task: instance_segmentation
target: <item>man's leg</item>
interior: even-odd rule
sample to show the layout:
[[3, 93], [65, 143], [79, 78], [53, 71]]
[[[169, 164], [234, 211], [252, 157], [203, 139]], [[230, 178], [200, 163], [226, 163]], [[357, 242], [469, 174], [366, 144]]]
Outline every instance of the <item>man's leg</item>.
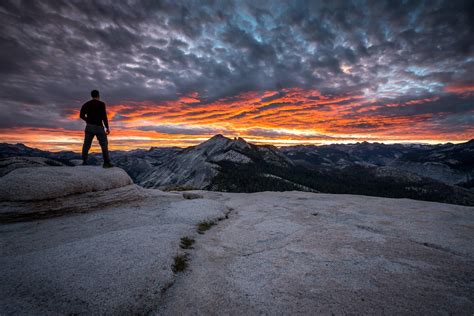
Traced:
[[94, 134], [86, 131], [85, 133], [83, 146], [82, 149], [82, 156], [83, 164], [85, 164], [87, 163], [88, 153], [90, 149], [94, 136]]
[[110, 164], [110, 161], [108, 149], [108, 141], [107, 136], [104, 131], [99, 133], [97, 133], [97, 138], [101, 147], [103, 158], [104, 164]]

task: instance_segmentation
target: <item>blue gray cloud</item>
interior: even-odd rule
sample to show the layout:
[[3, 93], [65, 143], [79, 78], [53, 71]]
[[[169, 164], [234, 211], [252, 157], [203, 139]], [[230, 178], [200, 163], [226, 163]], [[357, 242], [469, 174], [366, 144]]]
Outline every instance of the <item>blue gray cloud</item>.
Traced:
[[[0, 128], [16, 126], [55, 126], [58, 115], [44, 115], [50, 113], [68, 114], [88, 97], [88, 91], [97, 87], [109, 103], [170, 100], [197, 91], [201, 99], [208, 102], [248, 91], [278, 90], [295, 87], [320, 90], [324, 94], [362, 94], [369, 99], [402, 99], [445, 94], [443, 88], [447, 85], [471, 84], [474, 71], [474, 1], [468, 1], [173, 1], [0, 1], [0, 112]], [[473, 97], [458, 99], [443, 98], [446, 102], [436, 104], [431, 111], [463, 113], [472, 118]], [[426, 112], [431, 110], [420, 105], [404, 111]], [[44, 114], [39, 117], [28, 114], [28, 109]]]

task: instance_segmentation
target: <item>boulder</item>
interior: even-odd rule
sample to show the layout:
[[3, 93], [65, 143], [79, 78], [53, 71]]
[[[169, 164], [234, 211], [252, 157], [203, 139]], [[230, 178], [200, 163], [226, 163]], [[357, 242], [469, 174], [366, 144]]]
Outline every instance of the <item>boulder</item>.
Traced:
[[79, 166], [75, 167], [47, 167], [23, 168], [14, 170], [0, 179], [0, 201], [34, 201], [51, 199], [76, 194], [91, 192], [102, 191], [118, 188], [133, 184], [132, 180], [125, 171], [119, 168], [115, 168], [105, 169], [101, 167], [93, 166]]

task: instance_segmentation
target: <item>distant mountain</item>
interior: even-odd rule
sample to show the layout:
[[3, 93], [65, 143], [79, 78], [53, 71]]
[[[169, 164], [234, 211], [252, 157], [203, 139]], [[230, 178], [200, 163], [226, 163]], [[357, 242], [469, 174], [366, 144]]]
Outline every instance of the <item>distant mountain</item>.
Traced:
[[[200, 189], [235, 192], [280, 191], [294, 190], [333, 193], [359, 194], [389, 197], [402, 197], [467, 205], [474, 205], [474, 192], [473, 188], [474, 170], [473, 153], [474, 141], [460, 144], [426, 145], [385, 144], [377, 143], [336, 144], [321, 146], [292, 146], [279, 148], [272, 146], [251, 144], [240, 138], [230, 139], [219, 134], [198, 145], [186, 148], [170, 147], [163, 148], [153, 147], [148, 150], [115, 151], [110, 154], [116, 164], [126, 170], [136, 183], [147, 188], [158, 188], [167, 190]], [[51, 153], [22, 145], [0, 144], [0, 157], [30, 156], [47, 158], [68, 165], [75, 164], [80, 157], [78, 153], [68, 152]], [[100, 163], [100, 154], [92, 154], [91, 163]], [[0, 158], [0, 173], [2, 167]]]
[[41, 157], [13, 156], [15, 157], [11, 157], [5, 158], [0, 159], [0, 177], [1, 177], [16, 169], [30, 167], [36, 167], [57, 166], [61, 166], [65, 165], [56, 160]]
[[390, 145], [364, 142], [353, 144], [339, 144], [320, 146], [297, 146], [280, 148], [284, 153], [299, 165], [312, 169], [322, 169], [345, 168], [351, 166], [362, 166], [371, 167], [384, 166], [431, 178], [447, 184], [464, 186], [474, 179], [474, 140], [459, 144], [425, 145], [396, 144]]
[[[81, 155], [77, 153], [70, 151], [51, 152], [29, 147], [24, 145], [20, 143], [16, 144], [0, 143], [0, 159], [12, 157], [40, 157], [47, 158], [58, 161], [66, 165], [75, 165], [74, 160], [81, 159]], [[94, 164], [98, 163], [96, 157], [91, 157], [91, 163]]]
[[[142, 184], [145, 176], [155, 168], [160, 166], [184, 150], [182, 148], [174, 147], [167, 147], [161, 148], [157, 147], [153, 147], [148, 150], [138, 149], [140, 150], [126, 151], [115, 151], [110, 154], [115, 164], [123, 168], [131, 176], [135, 183]], [[93, 154], [98, 159], [100, 159], [100, 154]]]
[[412, 172], [436, 179], [445, 183], [463, 185], [463, 183], [468, 183], [474, 181], [474, 139], [468, 142], [459, 144], [447, 144], [435, 146], [418, 150], [412, 150], [406, 153], [398, 159], [392, 162], [391, 166], [395, 168]]
[[[215, 181], [218, 176], [222, 177], [231, 171], [226, 169], [226, 164], [241, 166], [245, 166], [259, 164], [263, 164], [285, 168], [289, 168], [293, 166], [293, 162], [289, 159], [274, 146], [258, 146], [247, 143], [243, 138], [230, 139], [220, 135], [216, 135], [210, 139], [196, 146], [190, 147], [167, 157], [168, 159], [158, 166], [153, 168], [141, 178], [140, 184], [146, 187], [155, 188], [184, 188], [230, 190], [234, 183], [226, 183], [226, 185], [216, 185]], [[274, 184], [284, 182], [286, 187], [293, 189], [299, 189], [298, 184], [288, 184], [288, 181], [283, 179], [268, 179], [267, 182]], [[269, 178], [262, 175], [263, 180]]]

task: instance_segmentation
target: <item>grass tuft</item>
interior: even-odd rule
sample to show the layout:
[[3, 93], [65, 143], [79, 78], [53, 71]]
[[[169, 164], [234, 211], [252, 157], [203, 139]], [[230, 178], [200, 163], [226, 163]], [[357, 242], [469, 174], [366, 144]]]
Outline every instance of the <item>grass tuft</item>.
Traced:
[[213, 226], [216, 224], [212, 221], [201, 221], [197, 226], [197, 232], [200, 234], [204, 234], [204, 232], [208, 230]]
[[165, 188], [162, 190], [167, 192], [171, 191], [188, 191], [195, 190], [197, 189], [191, 186], [170, 186]]
[[180, 247], [183, 249], [192, 249], [192, 246], [195, 242], [195, 240], [186, 236], [181, 238]]
[[185, 270], [188, 266], [188, 258], [185, 256], [187, 255], [179, 254], [174, 257], [174, 262], [172, 266], [172, 271], [175, 273], [181, 272]]

